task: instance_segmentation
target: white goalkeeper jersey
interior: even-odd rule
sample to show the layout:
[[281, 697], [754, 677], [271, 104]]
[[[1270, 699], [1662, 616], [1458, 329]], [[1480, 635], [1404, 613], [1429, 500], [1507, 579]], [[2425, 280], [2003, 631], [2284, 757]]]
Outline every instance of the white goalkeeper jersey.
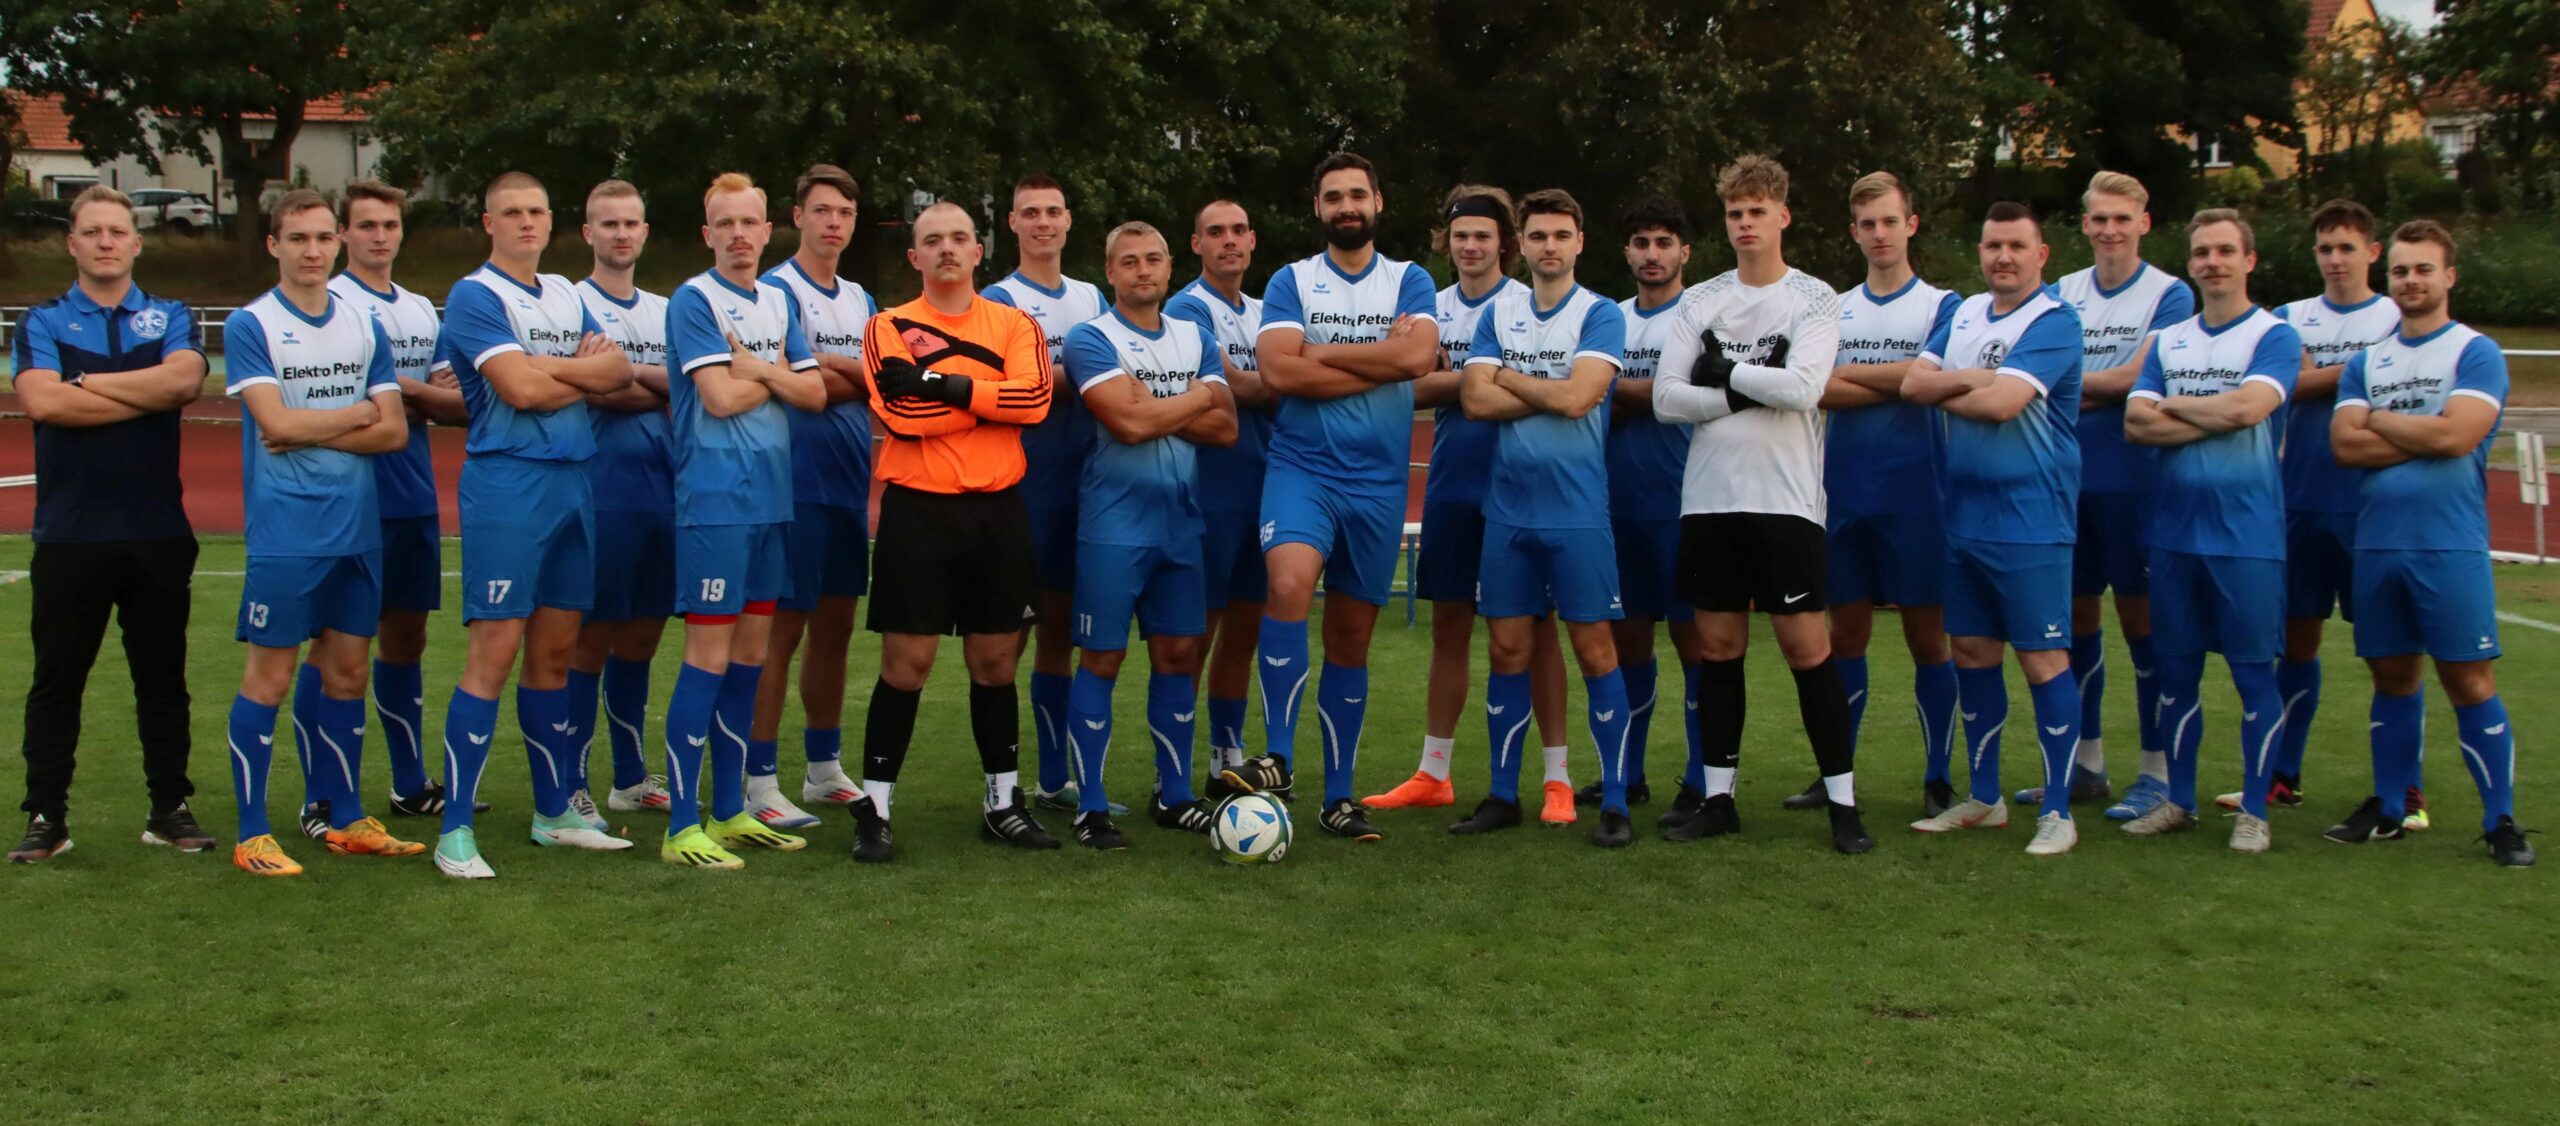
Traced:
[[[1828, 284], [1792, 268], [1778, 282], [1761, 288], [1745, 285], [1730, 271], [1685, 292], [1674, 323], [1665, 328], [1652, 393], [1656, 415], [1664, 420], [1693, 423], [1682, 488], [1681, 514], [1748, 512], [1798, 516], [1821, 525], [1825, 519], [1823, 468], [1824, 417], [1817, 406], [1838, 352], [1840, 300]], [[1724, 390], [1694, 386], [1688, 374], [1702, 352], [1702, 336], [1712, 329], [1735, 364], [1729, 383], [1760, 405], [1735, 413]], [[1781, 367], [1766, 363], [1782, 341], [1788, 346]]]

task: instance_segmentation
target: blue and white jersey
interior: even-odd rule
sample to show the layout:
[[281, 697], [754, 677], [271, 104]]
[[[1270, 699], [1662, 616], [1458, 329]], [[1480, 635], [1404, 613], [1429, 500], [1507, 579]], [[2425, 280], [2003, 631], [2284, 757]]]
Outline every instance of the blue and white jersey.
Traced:
[[[2288, 423], [2282, 464], [2287, 511], [2353, 514], [2359, 508], [2363, 471], [2338, 465], [2331, 444], [2331, 428], [2336, 400], [2335, 393], [2317, 398], [2296, 398], [2288, 401]], [[2343, 365], [2353, 356], [2398, 331], [2400, 316], [2397, 306], [2378, 293], [2350, 308], [2333, 305], [2323, 296], [2295, 302], [2275, 310], [2275, 314], [2293, 326], [2300, 337], [2309, 363], [2315, 367]]]
[[[1238, 439], [1232, 447], [1198, 449], [1198, 499], [1204, 512], [1259, 513], [1272, 418], [1267, 411], [1238, 407]], [[1239, 370], [1257, 370], [1256, 343], [1264, 307], [1259, 298], [1243, 293], [1239, 303], [1231, 304], [1203, 280], [1196, 279], [1166, 303], [1162, 315], [1204, 325], [1221, 348], [1227, 364]]]
[[[276, 386], [286, 409], [329, 410], [348, 407], [376, 395], [379, 410], [401, 410], [391, 345], [384, 327], [366, 311], [331, 295], [327, 313], [313, 318], [272, 290], [232, 313], [225, 323], [226, 395], [236, 399], [254, 385]], [[376, 550], [382, 543], [374, 457], [316, 446], [276, 453], [266, 450], [256, 419], [242, 404], [242, 474], [247, 547], [250, 555], [332, 557]]]
[[2083, 333], [2072, 309], [2047, 289], [2004, 314], [1993, 314], [1993, 294], [1968, 297], [1949, 321], [1936, 329], [1920, 357], [1945, 370], [1991, 369], [2001, 377], [2019, 378], [2037, 389], [2037, 396], [2020, 415], [2004, 423], [1981, 422], [1944, 411], [1944, 527], [1948, 534], [1981, 541], [2032, 544], [2070, 544], [2076, 541], [2078, 496], [2080, 492], [2079, 403]]
[[[791, 411], [795, 502], [867, 510], [872, 469], [872, 423], [866, 394], [816, 412]], [[817, 285], [794, 258], [774, 267], [761, 278], [762, 285], [784, 287], [797, 301], [803, 330], [814, 356], [836, 355], [860, 363], [863, 335], [878, 306], [862, 286], [839, 275], [831, 288]]]
[[[1875, 515], [1938, 515], [1943, 507], [1937, 470], [1938, 412], [1919, 404], [1899, 401], [1830, 412], [1825, 454], [1825, 487], [1829, 515], [1836, 520]], [[1891, 294], [1878, 295], [1863, 284], [1841, 294], [1840, 341], [1835, 363], [1870, 365], [1897, 363], [1916, 358], [1941, 325], [1949, 323], [1963, 298], [1915, 277]]]
[[[674, 508], [669, 414], [663, 410], [635, 413], [595, 410], [590, 411], [597, 452], [587, 466], [598, 511], [672, 513]], [[616, 341], [632, 364], [668, 367], [666, 324], [668, 298], [636, 288], [630, 302], [615, 297], [587, 278], [577, 283], [578, 295], [605, 335]]]
[[[2359, 549], [2487, 551], [2489, 545], [2484, 469], [2497, 432], [2494, 426], [2473, 450], [2453, 458], [2420, 458], [2364, 473], [2354, 546]], [[2442, 415], [2453, 398], [2470, 397], [2498, 406], [2502, 414], [2510, 384], [2505, 358], [2493, 341], [2459, 322], [2453, 322], [2415, 340], [2396, 333], [2350, 359], [2339, 384], [2337, 405], [2416, 415]]]
[[[2284, 538], [2271, 532], [2284, 526], [2284, 502], [2279, 457], [2286, 410], [2281, 405], [2259, 424], [2162, 450], [2160, 475], [2147, 541], [2153, 547], [2200, 555], [2283, 560]], [[2200, 314], [2160, 332], [2129, 396], [2159, 402], [2169, 396], [2206, 396], [2234, 390], [2248, 383], [2264, 383], [2289, 401], [2300, 370], [2303, 351], [2298, 334], [2280, 318], [2254, 306], [2248, 313], [2220, 326], [2208, 326]]]
[[[1434, 410], [1432, 446], [1424, 493], [1426, 503], [1455, 501], [1481, 504], [1486, 498], [1496, 440], [1496, 424], [1467, 419], [1460, 405], [1453, 403]], [[1464, 371], [1477, 339], [1477, 329], [1485, 310], [1499, 297], [1515, 292], [1527, 292], [1529, 287], [1517, 279], [1504, 276], [1481, 298], [1469, 299], [1456, 283], [1442, 289], [1436, 294], [1436, 316], [1447, 370]]]
[[767, 284], [743, 289], [712, 270], [690, 279], [675, 291], [668, 308], [670, 412], [672, 417], [676, 519], [680, 526], [782, 523], [794, 518], [790, 408], [776, 398], [726, 418], [712, 416], [704, 406], [692, 373], [708, 365], [727, 364], [734, 358], [728, 341], [733, 336], [751, 355], [801, 372], [817, 366], [800, 323], [799, 305], [784, 288]]
[[[1096, 424], [1096, 445], [1084, 462], [1080, 481], [1078, 538], [1081, 542], [1125, 546], [1160, 547], [1202, 535], [1204, 525], [1197, 490], [1197, 448], [1187, 439], [1170, 435], [1134, 444], [1122, 443]], [[1105, 394], [1125, 391], [1109, 384], [1124, 378], [1135, 380], [1157, 399], [1189, 391], [1194, 381], [1224, 383], [1219, 347], [1209, 329], [1192, 321], [1166, 318], [1153, 333], [1137, 327], [1116, 309], [1069, 331], [1065, 368], [1080, 397], [1102, 387]]]
[[[1484, 501], [1486, 518], [1520, 527], [1547, 529], [1608, 528], [1607, 439], [1610, 404], [1605, 393], [1599, 405], [1577, 420], [1545, 412], [1494, 424], [1496, 444], [1489, 469], [1492, 486]], [[1476, 336], [1469, 346], [1468, 367], [1501, 367], [1546, 380], [1567, 380], [1576, 361], [1588, 358], [1604, 361], [1614, 369], [1623, 366], [1626, 325], [1618, 306], [1577, 285], [1553, 308], [1539, 310], [1530, 287], [1516, 284], [1500, 291], [1481, 309]]]
[[[367, 311], [384, 329], [392, 351], [396, 377], [423, 382], [451, 365], [439, 353], [440, 322], [434, 305], [424, 296], [394, 284], [390, 292], [374, 290], [350, 274], [342, 273], [330, 281], [329, 291], [340, 300]], [[405, 450], [375, 457], [373, 463], [382, 519], [404, 519], [438, 515], [439, 509], [428, 426], [413, 421]]]
[[[1675, 521], [1681, 516], [1681, 489], [1692, 432], [1690, 424], [1662, 420], [1648, 411], [1613, 412], [1607, 439], [1608, 478], [1611, 516], [1621, 520]], [[1653, 308], [1641, 307], [1635, 297], [1618, 302], [1626, 341], [1620, 379], [1654, 379], [1667, 330], [1679, 319], [1670, 315], [1679, 305], [1680, 297]]]
[[[2122, 285], [2110, 291], [2097, 285], [2095, 266], [2068, 275], [2050, 287], [2057, 296], [2076, 311], [2084, 336], [2083, 372], [2097, 372], [2131, 363], [2146, 337], [2196, 314], [2194, 294], [2183, 281], [2143, 263]], [[2156, 451], [2126, 442], [2122, 404], [2084, 411], [2078, 422], [2083, 491], [2094, 493], [2148, 492], [2155, 483]]]
[[601, 331], [566, 277], [542, 273], [528, 286], [487, 263], [456, 283], [446, 302], [441, 348], [457, 374], [469, 415], [466, 450], [469, 455], [503, 455], [538, 461], [583, 462], [593, 455], [595, 446], [588, 408], [583, 398], [551, 411], [522, 413], [501, 400], [479, 369], [492, 358], [510, 352], [552, 357], [574, 356], [586, 333]]
[[[1269, 449], [1270, 464], [1292, 468], [1356, 495], [1401, 496], [1408, 486], [1414, 393], [1409, 381], [1399, 381], [1328, 401], [1281, 396]], [[1261, 333], [1298, 329], [1308, 343], [1371, 343], [1384, 339], [1396, 324], [1409, 317], [1435, 318], [1436, 306], [1431, 277], [1422, 267], [1377, 254], [1359, 275], [1345, 274], [1326, 252], [1281, 267], [1267, 282]]]
[[[1026, 462], [1025, 488], [1046, 493], [1072, 492], [1079, 487], [1078, 465], [1094, 445], [1094, 422], [1077, 396], [1055, 396], [1044, 420], [1024, 430], [1022, 440]], [[981, 291], [988, 300], [1022, 309], [1038, 324], [1048, 344], [1053, 369], [1063, 365], [1066, 338], [1072, 328], [1102, 315], [1111, 307], [1098, 288], [1088, 282], [1062, 277], [1060, 286], [1052, 290], [1016, 272]]]

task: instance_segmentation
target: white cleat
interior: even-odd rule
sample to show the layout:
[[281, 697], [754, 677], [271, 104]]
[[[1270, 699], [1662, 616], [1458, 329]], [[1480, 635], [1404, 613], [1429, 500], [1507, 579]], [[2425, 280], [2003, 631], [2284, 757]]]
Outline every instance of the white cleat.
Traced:
[[821, 819], [792, 803], [781, 793], [777, 776], [750, 777], [746, 780], [745, 801], [747, 809], [759, 823], [773, 829], [791, 829], [815, 826], [821, 823]]
[[2079, 841], [2075, 820], [2058, 813], [2046, 813], [2038, 818], [2035, 836], [2024, 850], [2030, 856], [2055, 856], [2071, 851]]
[[554, 820], [537, 814], [532, 821], [530, 836], [533, 843], [543, 846], [598, 851], [619, 851], [632, 848], [635, 844], [629, 839], [590, 829], [581, 817], [572, 809]]
[[2008, 827], [2009, 807], [2005, 801], [1988, 804], [1968, 798], [1939, 815], [1910, 823], [1914, 831], [1926, 833], [1942, 833], [1970, 829], [1999, 829]]
[[2139, 836], [2157, 836], [2190, 830], [2196, 827], [2197, 822], [2193, 814], [2171, 801], [2164, 801], [2151, 810], [2121, 826], [2123, 833]]
[[495, 879], [497, 875], [481, 856], [476, 846], [476, 835], [473, 829], [466, 827], [442, 834], [433, 852], [435, 865], [440, 873], [451, 878], [477, 880]]
[[2270, 825], [2266, 819], [2244, 813], [2237, 816], [2229, 841], [2229, 846], [2233, 851], [2243, 853], [2261, 853], [2269, 851], [2272, 845]]
[[607, 808], [619, 812], [635, 812], [644, 811], [665, 813], [671, 805], [671, 796], [665, 788], [665, 777], [651, 774], [640, 784], [632, 787], [615, 789], [609, 794]]
[[863, 796], [859, 781], [845, 774], [837, 764], [827, 763], [822, 771], [820, 766], [812, 766], [801, 787], [801, 801], [811, 804], [845, 807]]
[[587, 790], [579, 789], [572, 792], [568, 800], [570, 811], [586, 822], [589, 828], [601, 833], [611, 833], [611, 825], [598, 809]]

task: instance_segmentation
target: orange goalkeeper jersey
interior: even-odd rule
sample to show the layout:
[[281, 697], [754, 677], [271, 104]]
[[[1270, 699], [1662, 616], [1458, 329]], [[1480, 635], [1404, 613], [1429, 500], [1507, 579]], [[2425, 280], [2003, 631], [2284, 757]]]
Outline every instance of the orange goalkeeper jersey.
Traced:
[[[1026, 472], [1020, 431], [1043, 420], [1049, 409], [1054, 385], [1045, 334], [1026, 312], [979, 297], [959, 316], [946, 315], [921, 298], [877, 314], [867, 327], [864, 352], [871, 406], [890, 437], [875, 459], [879, 480], [934, 493], [994, 492], [1016, 485]], [[971, 378], [975, 388], [967, 409], [910, 397], [883, 402], [876, 388], [881, 361], [900, 356], [932, 371]]]

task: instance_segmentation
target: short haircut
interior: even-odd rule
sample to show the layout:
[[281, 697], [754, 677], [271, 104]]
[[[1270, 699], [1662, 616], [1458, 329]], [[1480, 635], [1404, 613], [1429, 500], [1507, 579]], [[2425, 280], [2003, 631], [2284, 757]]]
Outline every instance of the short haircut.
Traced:
[[2404, 223], [2393, 232], [2392, 241], [2396, 243], [2429, 243], [2439, 246], [2442, 250], [2445, 268], [2455, 268], [2457, 253], [2455, 241], [2448, 229], [2438, 222], [2423, 219]]
[[1914, 212], [1914, 201], [1908, 188], [1898, 177], [1887, 171], [1875, 171], [1860, 177], [1851, 186], [1848, 201], [1852, 209], [1892, 193], [1900, 195], [1906, 216]]
[[2014, 201], [1996, 201], [1985, 211], [1984, 224], [2020, 221], [2027, 221], [2036, 232], [2037, 240], [2041, 242], [2042, 230], [2035, 214], [2026, 204]]
[[2146, 209], [2151, 195], [2139, 180], [2128, 174], [2110, 171], [2101, 171], [2092, 176], [2084, 193], [2083, 202], [2085, 208], [2091, 197], [2102, 194], [2120, 196], [2134, 201], [2138, 207]]
[[2254, 255], [2256, 251], [2254, 229], [2239, 210], [2225, 207], [2200, 210], [2191, 219], [2187, 225], [2186, 232], [2190, 239], [2202, 228], [2216, 224], [2227, 223], [2235, 225], [2240, 230], [2243, 252]]
[[1196, 232], [1206, 211], [1216, 206], [1225, 205], [1235, 206], [1240, 210], [1247, 212], [1247, 222], [1250, 226], [1249, 210], [1239, 201], [1229, 197], [1222, 196], [1211, 199], [1195, 211], [1194, 222], [1194, 228]]
[[1627, 209], [1622, 218], [1623, 236], [1630, 240], [1643, 231], [1657, 228], [1667, 231], [1679, 242], [1685, 244], [1691, 240], [1691, 228], [1685, 207], [1674, 198], [1664, 195], [1655, 195], [1641, 199]]
[[345, 185], [335, 213], [341, 226], [348, 224], [354, 202], [364, 200], [389, 204], [396, 212], [405, 210], [406, 192], [377, 179], [365, 178], [352, 181]]
[[917, 233], [921, 228], [923, 217], [946, 210], [959, 214], [967, 221], [973, 240], [977, 236], [976, 218], [968, 209], [948, 200], [938, 200], [919, 211], [915, 221], [909, 224], [911, 248]]
[[547, 199], [547, 189], [540, 180], [528, 173], [520, 171], [510, 171], [501, 174], [490, 181], [484, 190], [483, 197], [484, 210], [492, 205], [495, 195], [504, 191], [527, 189], [542, 191]]
[[744, 174], [736, 172], [724, 172], [716, 175], [706, 190], [703, 199], [706, 210], [711, 200], [723, 194], [751, 192], [758, 197], [760, 209], [768, 203], [766, 193]]
[[2342, 228], [2354, 231], [2370, 242], [2376, 240], [2379, 232], [2378, 222], [2370, 210], [2356, 202], [2344, 199], [2332, 199], [2321, 204], [2311, 216], [2311, 226], [2314, 234]]
[[797, 178], [794, 187], [794, 205], [805, 205], [812, 190], [820, 186], [832, 187], [848, 200], [858, 203], [860, 196], [859, 185], [853, 176], [837, 165], [822, 163], [812, 165]]
[[1462, 182], [1448, 193], [1441, 206], [1442, 222], [1431, 231], [1431, 246], [1433, 253], [1444, 256], [1448, 255], [1448, 213], [1464, 200], [1481, 199], [1492, 204], [1499, 214], [1491, 217], [1497, 226], [1497, 250], [1498, 268], [1507, 273], [1519, 257], [1518, 213], [1513, 200], [1507, 191], [1497, 186]]
[[1025, 175], [1017, 180], [1012, 190], [1011, 198], [1016, 199], [1024, 192], [1038, 190], [1057, 190], [1063, 198], [1065, 192], [1062, 184], [1050, 175], [1040, 172], [1034, 172]]
[[1720, 199], [1728, 203], [1754, 199], [1763, 199], [1782, 205], [1786, 203], [1790, 178], [1781, 164], [1765, 155], [1755, 153], [1742, 156], [1722, 170], [1718, 177], [1717, 190]]
[[1531, 192], [1519, 201], [1517, 215], [1524, 226], [1529, 216], [1546, 214], [1563, 215], [1572, 219], [1578, 231], [1585, 227], [1583, 207], [1565, 190], [1558, 187]]
[[133, 211], [131, 200], [125, 193], [104, 184], [91, 184], [75, 196], [70, 204], [69, 213], [75, 225], [82, 209], [90, 204], [107, 203], [124, 208], [130, 215]]
[[1373, 194], [1380, 192], [1379, 180], [1373, 163], [1360, 155], [1346, 151], [1331, 154], [1317, 164], [1310, 181], [1310, 196], [1320, 195], [1324, 179], [1333, 172], [1348, 169], [1356, 169], [1365, 174]]
[[1106, 265], [1110, 262], [1116, 252], [1116, 243], [1124, 237], [1152, 237], [1169, 248], [1169, 244], [1159, 230], [1147, 222], [1132, 220], [1123, 223], [1111, 229], [1105, 236], [1103, 245]]
[[645, 202], [639, 189], [630, 182], [619, 179], [607, 179], [598, 183], [590, 191], [585, 202], [590, 210], [599, 200], [626, 198]]
[[270, 237], [280, 235], [286, 218], [313, 210], [333, 211], [327, 198], [317, 191], [309, 188], [300, 188], [285, 192], [270, 209], [268, 215]]

